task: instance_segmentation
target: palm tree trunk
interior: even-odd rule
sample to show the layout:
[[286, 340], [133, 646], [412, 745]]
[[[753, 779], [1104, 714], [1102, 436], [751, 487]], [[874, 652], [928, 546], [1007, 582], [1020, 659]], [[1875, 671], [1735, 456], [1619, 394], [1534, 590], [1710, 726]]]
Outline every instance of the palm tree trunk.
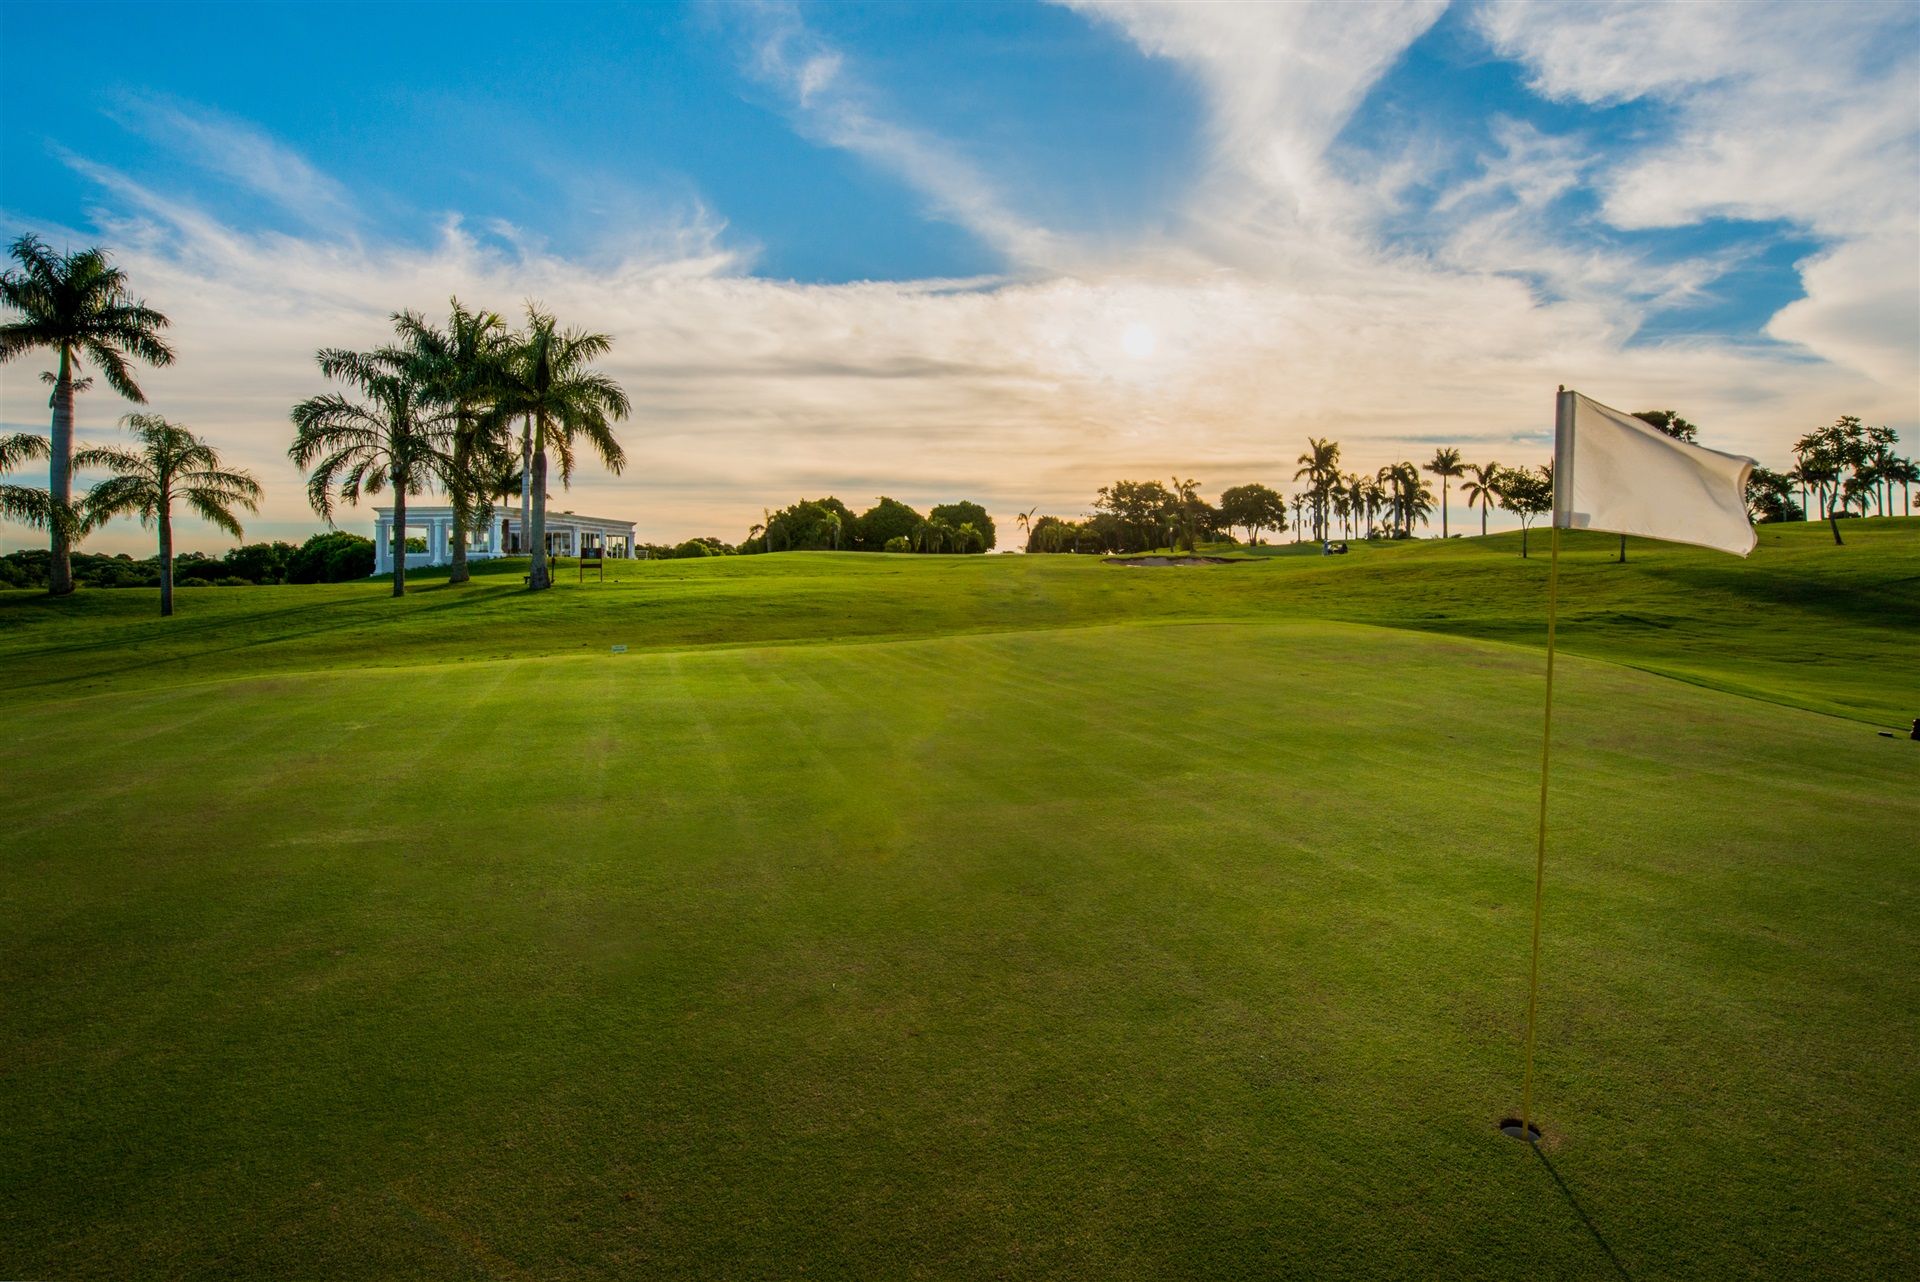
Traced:
[[1443, 501], [1442, 505], [1443, 525], [1443, 541], [1449, 537], [1448, 512], [1448, 476], [1443, 473]]
[[452, 539], [453, 543], [449, 585], [465, 584], [470, 578], [468, 566], [468, 544], [470, 540], [468, 525], [468, 507], [472, 500], [471, 488], [473, 481], [469, 474], [471, 465], [470, 448], [463, 423], [460, 437], [455, 440], [453, 458], [456, 481], [461, 488], [449, 494], [452, 510]]
[[1619, 547], [1618, 562], [1622, 564], [1626, 563], [1627, 558], [1626, 551], [1626, 536], [1623, 532], [1620, 536]]
[[522, 541], [531, 549], [531, 500], [532, 474], [532, 425], [530, 417], [523, 426], [521, 495], [520, 510], [520, 532]]
[[406, 557], [407, 553], [406, 518], [406, 487], [399, 469], [395, 468], [392, 475], [394, 499], [392, 539], [393, 577], [393, 597], [405, 596]]
[[551, 586], [550, 571], [545, 550], [545, 490], [547, 467], [543, 428], [536, 428], [532, 464], [532, 496], [531, 560], [529, 578], [529, 590], [543, 590]]
[[1487, 534], [1488, 508], [1483, 502], [1482, 507], [1482, 531], [1483, 539]]
[[66, 518], [71, 505], [74, 390], [69, 350], [62, 346], [53, 400], [50, 436], [49, 501], [50, 560], [48, 586], [50, 594], [61, 597], [74, 591], [71, 560], [71, 528]]
[[174, 577], [173, 535], [170, 516], [170, 497], [163, 492], [158, 518], [158, 543], [160, 562], [160, 612], [164, 618], [173, 615], [173, 599]]

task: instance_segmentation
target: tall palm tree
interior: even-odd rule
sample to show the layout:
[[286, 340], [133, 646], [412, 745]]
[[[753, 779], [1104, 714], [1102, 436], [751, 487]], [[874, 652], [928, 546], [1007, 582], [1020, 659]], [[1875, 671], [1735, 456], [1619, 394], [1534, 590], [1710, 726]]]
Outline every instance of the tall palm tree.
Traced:
[[[10, 520], [36, 528], [45, 528], [49, 518], [48, 491], [37, 487], [0, 483], [0, 519]], [[47, 459], [51, 450], [46, 437], [28, 433], [0, 434], [0, 474], [11, 472], [25, 463]]]
[[19, 315], [0, 326], [0, 362], [41, 349], [57, 354], [58, 364], [52, 383], [47, 527], [50, 532], [49, 592], [59, 596], [72, 592], [71, 545], [79, 526], [72, 515], [74, 396], [91, 382], [78, 376], [83, 360], [92, 362], [113, 389], [130, 402], [141, 405], [147, 399], [132, 377], [129, 362], [136, 359], [157, 367], [171, 364], [175, 353], [158, 335], [169, 323], [165, 316], [129, 295], [125, 274], [98, 248], [57, 255], [33, 234], [16, 238], [8, 252], [19, 266], [0, 273], [0, 301]]
[[[1920, 481], [1920, 469], [1911, 458], [1893, 457], [1883, 465], [1890, 484], [1897, 486], [1902, 500], [1903, 515], [1911, 516], [1911, 487]], [[1891, 499], [1888, 506], [1891, 514]]]
[[1183, 538], [1186, 552], [1195, 552], [1195, 514], [1201, 502], [1198, 493], [1199, 480], [1192, 478], [1182, 479], [1176, 475], [1171, 480], [1171, 488], [1177, 502], [1176, 512], [1170, 514], [1173, 518], [1168, 547], [1173, 549], [1175, 537]]
[[509, 358], [498, 404], [504, 413], [521, 417], [527, 425], [524, 448], [530, 459], [530, 543], [532, 559], [528, 586], [537, 592], [553, 586], [544, 545], [549, 446], [558, 457], [563, 485], [571, 482], [576, 437], [585, 441], [616, 475], [624, 465], [625, 455], [612, 430], [612, 422], [626, 419], [631, 407], [625, 391], [609, 377], [590, 368], [589, 362], [611, 350], [608, 335], [559, 329], [553, 316], [528, 307], [529, 330], [519, 337]]
[[1296, 459], [1301, 466], [1294, 476], [1295, 480], [1307, 479], [1309, 486], [1308, 495], [1313, 501], [1316, 539], [1324, 541], [1327, 535], [1327, 507], [1330, 488], [1338, 474], [1339, 442], [1309, 437], [1309, 450]]
[[313, 510], [332, 525], [336, 496], [350, 504], [390, 486], [393, 493], [392, 555], [394, 597], [405, 595], [407, 497], [424, 491], [437, 481], [444, 485], [452, 466], [453, 415], [435, 402], [431, 390], [422, 384], [418, 364], [405, 352], [390, 348], [364, 354], [330, 349], [317, 353], [322, 373], [357, 388], [366, 401], [356, 401], [338, 393], [324, 393], [297, 404], [290, 415], [297, 432], [288, 456], [301, 468], [310, 468], [307, 493]]
[[1437, 449], [1433, 459], [1424, 465], [1425, 470], [1442, 478], [1442, 493], [1441, 510], [1443, 521], [1443, 539], [1449, 538], [1448, 505], [1448, 483], [1451, 478], [1464, 475], [1465, 469], [1459, 450], [1452, 448]]
[[262, 489], [246, 471], [224, 469], [218, 452], [187, 428], [156, 414], [131, 414], [121, 420], [138, 442], [138, 448], [100, 447], [79, 451], [74, 461], [82, 468], [106, 470], [111, 475], [91, 488], [83, 507], [85, 525], [92, 529], [119, 515], [136, 515], [146, 526], [157, 526], [160, 573], [161, 616], [173, 614], [173, 505], [177, 499], [198, 516], [238, 540], [244, 533], [234, 509], [256, 512]]
[[1463, 490], [1467, 493], [1470, 509], [1477, 505], [1482, 510], [1482, 536], [1486, 537], [1488, 513], [1498, 501], [1497, 482], [1501, 469], [1497, 461], [1471, 467], [1472, 477], [1463, 484]]
[[419, 365], [419, 377], [437, 400], [451, 410], [453, 420], [451, 462], [446, 478], [452, 513], [452, 559], [449, 584], [469, 582], [468, 547], [472, 530], [492, 519], [490, 477], [510, 468], [505, 432], [507, 419], [496, 408], [510, 341], [505, 324], [497, 313], [468, 311], [455, 296], [444, 332], [410, 310], [393, 317], [402, 346]]

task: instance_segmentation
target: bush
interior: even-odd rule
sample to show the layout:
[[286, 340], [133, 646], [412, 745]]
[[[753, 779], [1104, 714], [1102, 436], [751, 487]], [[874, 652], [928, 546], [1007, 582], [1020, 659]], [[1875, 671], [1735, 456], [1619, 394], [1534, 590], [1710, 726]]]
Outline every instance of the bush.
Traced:
[[956, 529], [963, 525], [971, 524], [979, 536], [978, 545], [965, 550], [983, 552], [992, 550], [996, 544], [996, 531], [994, 522], [982, 506], [971, 501], [963, 501], [935, 506], [929, 513], [929, 521], [943, 521]]
[[374, 545], [370, 539], [343, 531], [331, 531], [314, 535], [288, 555], [284, 581], [294, 584], [349, 581], [371, 577], [375, 560]]
[[681, 543], [672, 550], [673, 559], [709, 557], [716, 555], [715, 551], [704, 542], [697, 539], [692, 539]]
[[290, 558], [299, 550], [292, 544], [280, 540], [269, 543], [256, 543], [235, 547], [226, 553], [223, 564], [227, 574], [253, 583], [272, 584], [284, 582]]
[[178, 580], [175, 587], [207, 587], [212, 586], [211, 581], [201, 577], [195, 576]]
[[904, 536], [895, 536], [886, 540], [883, 550], [888, 553], [907, 553], [911, 551], [911, 544], [908, 538]]
[[855, 544], [866, 551], [888, 548], [895, 539], [908, 539], [924, 519], [914, 509], [891, 498], [882, 496], [875, 505], [859, 517], [855, 529]]
[[253, 582], [248, 579], [236, 576], [228, 575], [214, 580], [214, 585], [226, 587], [233, 586], [254, 586]]

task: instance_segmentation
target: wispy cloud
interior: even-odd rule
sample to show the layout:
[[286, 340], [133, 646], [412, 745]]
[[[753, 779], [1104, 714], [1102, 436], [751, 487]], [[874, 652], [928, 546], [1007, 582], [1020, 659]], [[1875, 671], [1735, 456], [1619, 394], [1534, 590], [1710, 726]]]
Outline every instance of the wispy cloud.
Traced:
[[[1362, 176], [1336, 162], [1337, 139], [1372, 89], [1434, 20], [1436, 6], [1147, 6], [1078, 0], [1074, 6], [1126, 33], [1144, 55], [1173, 60], [1206, 89], [1208, 162], [1178, 221], [1148, 242], [1093, 251], [1024, 218], [982, 167], [861, 82], [856, 58], [822, 40], [787, 6], [757, 8], [744, 18], [750, 74], [779, 91], [796, 130], [881, 165], [925, 196], [930, 215], [964, 224], [1006, 255], [1011, 271], [992, 280], [797, 284], [752, 276], [753, 250], [700, 202], [622, 205], [620, 238], [591, 255], [563, 254], [512, 226], [446, 216], [417, 245], [375, 236], [354, 220], [343, 186], [283, 144], [229, 119], [221, 136], [253, 140], [231, 174], [259, 196], [339, 211], [296, 235], [243, 228], [194, 199], [80, 157], [70, 162], [104, 192], [98, 226], [148, 298], [172, 315], [180, 363], [145, 380], [156, 406], [205, 430], [269, 481], [268, 522], [310, 523], [285, 451], [287, 407], [319, 387], [314, 348], [382, 342], [394, 309], [440, 310], [449, 295], [510, 312], [526, 297], [615, 337], [608, 368], [635, 396], [626, 476], [583, 475], [571, 505], [635, 514], [648, 538], [740, 532], [763, 503], [831, 487], [857, 505], [884, 491], [916, 504], [970, 495], [1003, 515], [1035, 505], [1070, 514], [1115, 475], [1187, 472], [1214, 486], [1288, 478], [1304, 435], [1337, 435], [1353, 465], [1371, 467], [1447, 441], [1514, 462], [1541, 457], [1554, 384], [1573, 383], [1605, 399], [1681, 407], [1721, 445], [1780, 463], [1793, 435], [1842, 411], [1905, 424], [1915, 420], [1913, 224], [1894, 176], [1913, 174], [1912, 55], [1873, 56], [1857, 14], [1829, 35], [1797, 22], [1733, 22], [1692, 5], [1615, 19], [1611, 8], [1495, 6], [1480, 19], [1493, 46], [1532, 69], [1542, 93], [1586, 103], [1654, 97], [1672, 117], [1655, 142], [1621, 154], [1511, 120], [1437, 207], [1425, 246], [1392, 245], [1380, 230], [1414, 161]], [[1587, 215], [1619, 230], [1728, 216], [1788, 218], [1829, 246], [1801, 266], [1809, 296], [1774, 317], [1772, 332], [1805, 348], [1712, 339], [1632, 343], [1648, 311], [1701, 295], [1730, 265], [1728, 250], [1657, 262], [1600, 238], [1571, 236], [1560, 211], [1569, 194], [1590, 193]], [[0, 413], [11, 426], [41, 422], [45, 394], [14, 366], [0, 386]], [[1800, 121], [1754, 69], [1788, 68], [1835, 125]], [[1803, 192], [1741, 137], [1747, 127], [1805, 162]], [[121, 408], [96, 390], [83, 405], [83, 427], [97, 434]], [[1128, 330], [1151, 327], [1153, 355], [1128, 356]]]
[[1670, 137], [1608, 159], [1595, 181], [1607, 220], [1624, 228], [1676, 227], [1714, 218], [1786, 219], [1829, 241], [1827, 248], [1801, 265], [1806, 296], [1774, 316], [1768, 332], [1893, 387], [1920, 387], [1920, 312], [1913, 290], [1920, 273], [1920, 229], [1913, 212], [1920, 189], [1920, 12], [1910, 6], [1863, 4], [1624, 4], [1580, 6], [1499, 0], [1480, 9], [1477, 20], [1496, 50], [1527, 65], [1540, 92], [1561, 100], [1593, 104], [1649, 99], [1668, 107], [1673, 123]]
[[934, 214], [965, 227], [1022, 268], [1059, 266], [1064, 247], [1058, 235], [1016, 213], [993, 183], [949, 141], [902, 123], [859, 78], [850, 58], [811, 30], [792, 3], [760, 3], [735, 10], [746, 31], [750, 51], [746, 63], [751, 74], [784, 95], [800, 132], [812, 139], [861, 156], [921, 194]]
[[335, 232], [352, 231], [361, 218], [345, 187], [313, 166], [304, 156], [252, 125], [205, 107], [153, 95], [126, 95], [109, 112], [115, 119], [178, 157], [269, 202], [309, 226]]

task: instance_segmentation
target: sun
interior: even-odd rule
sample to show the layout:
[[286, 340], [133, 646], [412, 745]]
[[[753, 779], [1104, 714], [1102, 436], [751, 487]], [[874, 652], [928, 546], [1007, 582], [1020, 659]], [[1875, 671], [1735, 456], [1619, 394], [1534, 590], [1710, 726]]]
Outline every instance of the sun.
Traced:
[[1135, 323], [1128, 326], [1122, 337], [1122, 348], [1128, 356], [1138, 359], [1143, 359], [1153, 355], [1157, 346], [1157, 337], [1152, 327], [1143, 323]]

